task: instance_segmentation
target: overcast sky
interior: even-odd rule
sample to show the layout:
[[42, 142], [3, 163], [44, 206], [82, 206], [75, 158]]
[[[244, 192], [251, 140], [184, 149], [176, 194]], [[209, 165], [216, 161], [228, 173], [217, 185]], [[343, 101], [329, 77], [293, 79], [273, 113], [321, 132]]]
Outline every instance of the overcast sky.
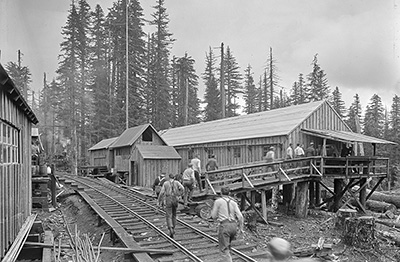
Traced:
[[[343, 95], [343, 99], [349, 108], [355, 94], [359, 94], [363, 108], [368, 104], [373, 94], [378, 94], [386, 105], [391, 105], [394, 94], [400, 95], [400, 0], [304, 0], [300, 1], [278, 0], [165, 0], [170, 20], [169, 29], [176, 41], [170, 53], [176, 56], [183, 56], [186, 52], [195, 59], [197, 74], [203, 73], [205, 65], [205, 55], [211, 45], [217, 55], [218, 48], [222, 42], [230, 48], [243, 72], [249, 63], [252, 67], [257, 82], [266, 63], [270, 46], [277, 62], [278, 74], [281, 80], [279, 84], [288, 91], [300, 73], [307, 74], [311, 71], [311, 64], [314, 54], [318, 53], [318, 60], [327, 75], [329, 85], [333, 88], [338, 86]], [[43, 73], [46, 72], [49, 81], [54, 77], [58, 64], [58, 56], [62, 40], [61, 27], [65, 25], [71, 0], [0, 0], [0, 61], [3, 65], [10, 61], [17, 61], [17, 50], [20, 49], [24, 55], [23, 64], [30, 67], [33, 77], [32, 88], [37, 91], [42, 88]], [[156, 0], [141, 0], [146, 18], [150, 19]], [[106, 13], [112, 4], [112, 0], [87, 0], [91, 7], [100, 4]], [[199, 95], [203, 99], [204, 85], [200, 78]]]

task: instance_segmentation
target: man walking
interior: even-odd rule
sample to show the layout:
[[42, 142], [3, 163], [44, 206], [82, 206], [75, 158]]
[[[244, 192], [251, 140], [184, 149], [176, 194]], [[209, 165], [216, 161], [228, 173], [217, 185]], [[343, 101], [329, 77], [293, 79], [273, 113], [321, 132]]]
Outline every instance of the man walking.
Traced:
[[157, 177], [154, 181], [152, 188], [153, 190], [153, 194], [155, 194], [158, 199], [163, 183], [165, 182], [165, 173], [163, 173], [158, 176]]
[[195, 156], [191, 161], [192, 166], [199, 190], [202, 192], [201, 173], [201, 163], [199, 157], [199, 155], [195, 155]]
[[169, 228], [170, 237], [173, 238], [175, 233], [176, 219], [176, 213], [178, 205], [178, 198], [183, 195], [184, 188], [180, 182], [175, 180], [175, 175], [170, 174], [168, 180], [163, 184], [158, 200], [158, 202], [161, 207], [165, 207], [166, 219], [168, 230]]
[[191, 201], [193, 193], [195, 180], [194, 170], [192, 168], [192, 164], [190, 163], [189, 162], [188, 166], [183, 173], [182, 177], [184, 189], [184, 205], [186, 208], [188, 200]]
[[295, 149], [294, 154], [295, 152], [295, 156], [296, 158], [303, 157], [304, 157], [305, 154], [303, 149], [298, 142], [296, 149], [295, 147]]
[[286, 150], [286, 159], [291, 160], [289, 159], [293, 159], [293, 151], [292, 144], [291, 142]]
[[239, 230], [242, 235], [243, 231], [243, 216], [239, 209], [238, 205], [234, 199], [229, 197], [230, 187], [221, 187], [221, 197], [215, 201], [211, 214], [212, 218], [217, 220], [219, 223], [218, 234], [219, 248], [222, 253], [224, 259], [223, 261], [231, 262], [232, 258], [230, 254], [231, 243], [235, 238], [237, 234], [237, 222], [239, 222]]

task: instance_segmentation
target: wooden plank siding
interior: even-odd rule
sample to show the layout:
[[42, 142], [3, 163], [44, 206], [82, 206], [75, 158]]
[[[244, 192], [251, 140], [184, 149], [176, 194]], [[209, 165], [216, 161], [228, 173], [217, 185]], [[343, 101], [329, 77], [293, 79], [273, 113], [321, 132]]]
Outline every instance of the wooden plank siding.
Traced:
[[180, 160], [170, 159], [143, 159], [140, 155], [138, 162], [138, 170], [139, 176], [138, 185], [145, 187], [151, 187], [158, 174], [161, 172], [165, 172], [166, 175], [171, 174], [179, 174]]
[[[299, 124], [295, 127], [289, 133], [276, 136], [254, 138], [248, 139], [225, 141], [196, 144], [189, 144], [174, 146], [177, 151], [182, 158], [181, 167], [181, 171], [184, 170], [191, 158], [197, 154], [200, 158], [203, 172], [209, 155], [213, 154], [215, 155], [220, 167], [225, 167], [254, 162], [262, 161], [269, 146], [275, 146], [275, 159], [281, 159], [285, 158], [286, 149], [291, 142], [294, 150], [297, 143], [303, 144], [305, 150], [312, 140], [316, 147], [322, 144], [322, 138], [312, 137], [306, 135], [301, 132], [301, 128], [321, 129], [345, 131], [351, 131], [350, 129], [329, 104], [325, 102], [310, 113], [309, 116], [302, 120], [299, 120]], [[240, 157], [235, 156], [235, 147], [237, 147], [240, 153]]]
[[10, 243], [13, 243], [22, 225], [31, 212], [32, 207], [31, 190], [32, 192], [31, 179], [31, 135], [32, 123], [21, 108], [13, 102], [6, 91], [1, 87], [0, 96], [0, 192], [0, 257], [3, 257]]

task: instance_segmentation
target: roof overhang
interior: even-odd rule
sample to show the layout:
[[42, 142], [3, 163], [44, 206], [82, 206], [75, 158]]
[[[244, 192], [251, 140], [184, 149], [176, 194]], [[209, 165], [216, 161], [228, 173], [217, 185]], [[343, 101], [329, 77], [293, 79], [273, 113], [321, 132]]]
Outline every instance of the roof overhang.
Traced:
[[396, 145], [397, 143], [365, 135], [357, 133], [345, 131], [328, 130], [306, 129], [301, 129], [301, 133], [302, 132], [306, 134], [318, 137], [326, 138], [331, 140], [338, 141], [346, 143], [351, 142], [359, 142], [375, 144], [391, 144]]

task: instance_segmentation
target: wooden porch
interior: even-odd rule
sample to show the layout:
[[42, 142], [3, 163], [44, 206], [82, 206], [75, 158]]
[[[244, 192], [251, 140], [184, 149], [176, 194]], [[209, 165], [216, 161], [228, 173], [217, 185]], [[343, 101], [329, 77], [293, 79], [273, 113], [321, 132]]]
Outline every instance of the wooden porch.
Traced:
[[[264, 162], [259, 162], [253, 163], [211, 171], [205, 174], [205, 191], [207, 195], [216, 195], [223, 186], [228, 186], [233, 194], [240, 195], [244, 203], [246, 199], [254, 208], [256, 198], [252, 195], [256, 193], [261, 193], [261, 204], [263, 217], [266, 219], [266, 192], [274, 188], [278, 187], [283, 190], [283, 203], [290, 203], [296, 194], [296, 213], [300, 216], [305, 216], [307, 211], [307, 206], [316, 207], [327, 203], [332, 211], [339, 210], [341, 201], [346, 192], [349, 192], [356, 200], [361, 210], [365, 212], [365, 202], [369, 197], [389, 174], [389, 158], [365, 156], [349, 157], [326, 157], [316, 156], [286, 160], [278, 160], [270, 163]], [[370, 194], [366, 196], [367, 182], [373, 178], [378, 181], [373, 187]], [[321, 198], [321, 186], [333, 196], [323, 199]], [[357, 185], [359, 186], [358, 190], [354, 194], [350, 189]], [[359, 198], [355, 197], [359, 192]], [[250, 199], [247, 197], [250, 192]]]

